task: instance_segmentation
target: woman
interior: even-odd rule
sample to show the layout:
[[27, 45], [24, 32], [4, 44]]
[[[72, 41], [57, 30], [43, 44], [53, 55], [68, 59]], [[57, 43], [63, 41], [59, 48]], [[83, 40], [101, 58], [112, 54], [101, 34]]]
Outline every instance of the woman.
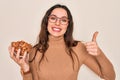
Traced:
[[14, 54], [13, 56], [14, 50], [13, 46], [12, 48], [11, 46], [9, 50], [11, 58], [18, 64], [20, 65], [23, 78], [23, 80], [77, 80], [78, 72], [83, 63], [84, 64], [87, 66], [99, 76], [104, 79], [107, 80], [115, 80], [115, 73], [113, 67], [111, 63], [100, 49], [97, 44], [96, 39], [98, 32], [95, 32], [94, 34], [91, 42], [82, 43], [82, 42], [74, 40], [72, 35], [73, 31], [73, 21], [72, 16], [68, 8], [64, 5], [56, 4], [58, 5], [55, 5], [48, 10], [43, 18], [41, 25], [41, 30], [39, 36], [38, 42], [33, 48], [31, 51], [30, 55], [26, 53], [24, 55], [21, 59], [20, 56], [20, 48], [16, 54], [16, 57]]

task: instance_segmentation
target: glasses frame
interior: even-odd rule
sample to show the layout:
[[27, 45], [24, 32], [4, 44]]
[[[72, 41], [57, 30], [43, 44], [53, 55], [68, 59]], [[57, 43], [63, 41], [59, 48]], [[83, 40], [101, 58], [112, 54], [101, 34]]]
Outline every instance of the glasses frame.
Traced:
[[[69, 23], [69, 19], [66, 17], [62, 17], [60, 18], [55, 15], [49, 15], [48, 17], [48, 21], [52, 23], [56, 23], [59, 19], [60, 24], [63, 25], [67, 25]], [[66, 24], [62, 24], [62, 22], [61, 22], [63, 18], [66, 18], [67, 22]], [[50, 17], [53, 16], [55, 17], [55, 22], [50, 21]]]

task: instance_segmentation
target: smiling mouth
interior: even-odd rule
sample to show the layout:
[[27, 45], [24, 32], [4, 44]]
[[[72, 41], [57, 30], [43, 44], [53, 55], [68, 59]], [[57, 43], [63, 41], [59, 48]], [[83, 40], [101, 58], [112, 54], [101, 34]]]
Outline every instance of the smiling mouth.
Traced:
[[56, 32], [60, 32], [61, 30], [61, 28], [53, 27], [52, 26], [52, 30]]

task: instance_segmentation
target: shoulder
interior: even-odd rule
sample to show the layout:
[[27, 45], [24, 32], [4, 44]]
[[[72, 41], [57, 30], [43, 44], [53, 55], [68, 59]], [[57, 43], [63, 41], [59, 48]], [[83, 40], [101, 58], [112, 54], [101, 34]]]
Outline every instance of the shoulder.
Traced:
[[42, 53], [39, 48], [33, 47], [30, 52], [29, 55], [29, 61], [32, 62], [34, 60], [39, 60], [41, 58], [42, 54]]
[[29, 61], [33, 61], [36, 57], [36, 56], [39, 51], [40, 50], [38, 50], [34, 47], [33, 47], [30, 52], [29, 55]]
[[80, 60], [80, 61], [84, 61], [87, 57], [89, 55], [83, 42], [81, 41], [77, 41], [76, 47], [75, 45], [73, 48], [74, 52], [75, 52]]
[[74, 48], [81, 50], [79, 49], [83, 50], [86, 50], [86, 48], [83, 42], [81, 41], [74, 41], [73, 45], [73, 49]]
[[29, 54], [29, 59], [30, 61], [34, 58], [36, 50], [35, 48], [32, 48]]

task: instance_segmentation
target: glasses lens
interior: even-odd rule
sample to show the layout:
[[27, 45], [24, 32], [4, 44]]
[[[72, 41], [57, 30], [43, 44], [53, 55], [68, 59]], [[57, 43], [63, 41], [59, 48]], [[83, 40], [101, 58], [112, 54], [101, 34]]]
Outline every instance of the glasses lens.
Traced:
[[69, 23], [67, 22], [69, 21], [68, 18], [65, 17], [59, 18], [54, 15], [50, 15], [48, 20], [53, 23], [54, 23], [58, 20], [61, 22], [59, 23], [64, 25]]
[[55, 21], [56, 23], [57, 18], [54, 16], [49, 16], [49, 21], [54, 23]]
[[68, 24], [68, 19], [66, 18], [61, 18], [61, 24]]

